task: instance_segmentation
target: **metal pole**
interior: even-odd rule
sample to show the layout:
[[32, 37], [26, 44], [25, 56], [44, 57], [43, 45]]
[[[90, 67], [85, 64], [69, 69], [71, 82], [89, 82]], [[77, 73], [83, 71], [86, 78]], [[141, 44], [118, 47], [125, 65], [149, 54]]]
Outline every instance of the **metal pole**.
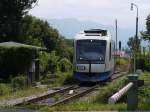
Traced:
[[137, 47], [136, 45], [137, 49], [139, 48], [138, 41], [138, 17], [136, 17], [136, 43]]
[[116, 52], [117, 50], [117, 42], [118, 44], [117, 39], [117, 32], [118, 34], [117, 30], [118, 30], [117, 26], [118, 28], [117, 23], [117, 18], [115, 22], [116, 26]]
[[135, 54], [135, 50], [133, 51], [134, 53], [133, 52], [134, 58], [134, 74], [136, 71], [136, 60], [135, 56], [136, 58]]
[[[117, 44], [118, 44], [117, 40], [118, 36], [118, 31], [117, 33], [118, 29], [117, 26], [118, 28], [117, 22], [117, 18], [115, 22], [116, 30], [116, 43], [115, 47], [116, 45], [115, 52], [115, 65], [117, 61]], [[116, 70], [116, 65], [115, 68]]]
[[133, 6], [135, 6], [137, 10], [136, 21], [136, 32], [135, 39], [136, 37], [136, 41], [135, 45], [136, 43], [135, 47], [136, 47], [134, 51], [134, 74], [136, 71], [136, 63], [137, 65], [136, 59], [137, 55], [136, 57], [136, 52], [137, 52], [139, 47], [138, 42], [138, 6], [136, 4], [132, 3], [131, 4], [131, 10], [133, 10]]
[[136, 110], [138, 106], [138, 75], [137, 74], [133, 74], [128, 76], [129, 81], [133, 83], [133, 87], [127, 92], [127, 109], [130, 110]]

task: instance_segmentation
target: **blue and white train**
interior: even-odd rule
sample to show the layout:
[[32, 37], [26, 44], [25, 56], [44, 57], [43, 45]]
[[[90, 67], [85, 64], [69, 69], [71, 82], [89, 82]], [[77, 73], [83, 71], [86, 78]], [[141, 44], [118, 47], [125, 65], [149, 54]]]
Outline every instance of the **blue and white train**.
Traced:
[[85, 30], [80, 33], [77, 34], [74, 40], [74, 77], [80, 81], [86, 81], [91, 82], [104, 81], [108, 80], [112, 76], [114, 69], [114, 56], [112, 55], [114, 50], [114, 43], [112, 39], [112, 37], [109, 31], [105, 30], [97, 29], [92, 29], [88, 30]]

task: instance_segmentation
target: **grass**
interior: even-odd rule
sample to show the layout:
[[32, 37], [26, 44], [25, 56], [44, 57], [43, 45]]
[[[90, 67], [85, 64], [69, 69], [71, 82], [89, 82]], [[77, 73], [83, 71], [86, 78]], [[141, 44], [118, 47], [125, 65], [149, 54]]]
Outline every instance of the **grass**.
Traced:
[[[76, 101], [71, 102], [71, 103], [58, 106], [53, 107], [43, 106], [38, 108], [38, 110], [41, 110], [43, 112], [60, 111], [89, 111], [94, 110], [92, 111], [105, 110], [126, 110], [126, 104], [122, 103], [114, 105], [108, 104], [107, 103], [108, 98], [119, 89], [124, 85], [126, 78], [127, 77], [122, 77], [118, 79], [113, 81], [102, 87], [98, 88], [98, 90], [94, 96], [93, 95], [89, 97], [88, 98], [88, 99]], [[36, 106], [32, 106], [29, 108], [35, 109]]]
[[103, 103], [107, 103], [109, 97], [115, 93], [119, 90], [125, 85], [126, 77], [122, 77], [116, 80], [114, 80], [110, 83], [107, 84], [109, 85], [102, 87], [100, 87], [100, 90], [97, 95], [93, 98], [94, 100], [94, 102]]
[[[127, 104], [120, 101], [118, 104], [113, 104], [115, 105], [109, 104], [107, 102], [109, 97], [112, 95], [125, 85], [127, 78], [126, 76], [120, 78], [108, 83], [104, 86], [99, 87], [95, 94], [85, 99], [84, 98], [78, 101], [72, 101], [71, 103], [57, 106], [53, 107], [46, 106], [42, 106], [35, 104], [33, 104], [26, 106], [23, 107], [33, 109], [35, 110], [39, 110], [43, 112], [60, 111], [91, 111], [116, 110], [126, 110], [127, 108]], [[150, 102], [150, 73], [143, 73], [139, 78], [143, 80], [144, 80], [144, 86], [140, 87], [139, 90], [139, 101], [138, 110], [150, 110], [150, 106], [149, 108]], [[70, 74], [71, 73], [58, 73], [60, 74], [50, 76], [50, 77], [49, 81], [52, 78], [54, 82], [53, 83], [51, 86], [67, 84], [72, 84], [76, 83], [76, 82]], [[17, 98], [17, 97], [33, 95], [34, 94], [38, 94], [46, 90], [43, 89], [43, 90], [35, 88], [26, 88], [25, 90], [21, 90], [16, 92], [13, 94], [6, 94], [2, 96], [0, 96], [0, 99]], [[48, 82], [49, 86], [51, 83], [52, 82]], [[11, 108], [13, 107], [9, 107], [7, 108]], [[2, 108], [1, 106], [0, 108]], [[16, 108], [15, 106], [14, 108]]]
[[139, 110], [150, 110], [150, 73], [145, 73], [139, 76], [141, 77], [138, 77], [142, 80], [144, 80], [144, 86], [140, 87], [139, 92], [139, 107], [138, 105]]
[[[95, 96], [91, 97], [90, 97], [84, 101], [84, 100], [79, 101], [77, 102], [75, 101], [69, 104], [66, 104], [54, 107], [47, 107], [49, 106], [40, 107], [39, 110], [41, 110], [43, 112], [60, 111], [93, 111], [114, 110], [118, 110], [118, 111], [122, 110], [126, 111], [127, 109], [127, 104], [125, 103], [120, 103], [122, 102], [112, 105], [114, 104], [107, 104], [108, 97], [112, 95], [115, 91], [116, 93], [118, 89], [122, 88], [125, 84], [126, 77], [123, 77], [118, 79], [114, 81], [113, 81], [106, 86], [102, 87], [100, 87], [98, 92]], [[139, 101], [138, 110], [150, 110], [150, 91], [150, 73], [143, 73], [139, 78], [143, 80], [144, 80], [145, 83], [143, 87], [140, 87], [139, 92]]]
[[41, 82], [44, 84], [46, 84], [50, 87], [55, 87], [65, 85], [77, 84], [79, 82], [73, 77], [73, 73], [71, 70], [70, 72], [66, 72], [62, 73], [63, 72], [57, 72], [53, 74], [50, 73], [48, 74], [44, 77], [43, 78]]
[[98, 103], [92, 103], [82, 102], [78, 102], [80, 103], [72, 104], [67, 104], [62, 106], [61, 104], [61, 106], [51, 107], [45, 106], [45, 107], [40, 109], [40, 111], [45, 112], [60, 111], [92, 111], [107, 110], [125, 110], [126, 108], [126, 104], [118, 104], [114, 105], [106, 104], [106, 105]]
[[48, 88], [55, 87], [59, 86], [72, 84], [76, 83], [76, 82], [71, 73], [67, 72], [69, 73], [65, 73], [57, 72], [59, 73], [52, 74], [48, 74], [42, 81], [43, 84], [47, 84], [49, 86], [46, 88], [40, 88], [30, 87], [26, 87], [22, 89], [19, 89], [14, 92], [13, 91], [12, 85], [11, 84], [1, 83], [0, 84], [0, 100], [13, 99], [17, 98], [30, 96], [33, 95], [37, 95], [44, 92], [48, 90]]
[[37, 95], [41, 93], [42, 93], [48, 89], [33, 88], [31, 88], [33, 87], [27, 88], [20, 90], [19, 90], [15, 92], [6, 92], [8, 93], [0, 96], [0, 100], [13, 99], [21, 97], [24, 97], [33, 95]]
[[122, 58], [117, 58], [116, 62], [117, 63], [115, 64], [119, 66], [120, 65], [124, 66], [122, 65], [127, 65], [129, 63], [129, 59], [125, 58], [124, 58], [120, 57]]

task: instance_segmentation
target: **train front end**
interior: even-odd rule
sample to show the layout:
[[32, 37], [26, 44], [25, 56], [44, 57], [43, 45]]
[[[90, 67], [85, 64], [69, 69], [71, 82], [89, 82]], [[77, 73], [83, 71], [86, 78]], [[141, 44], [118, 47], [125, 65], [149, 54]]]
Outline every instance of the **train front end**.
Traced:
[[74, 42], [74, 74], [75, 78], [79, 80], [80, 81], [85, 81], [92, 82], [103, 81], [107, 80], [110, 76], [110, 71], [107, 67], [108, 64], [106, 64], [107, 62], [107, 45], [108, 41], [106, 37], [106, 35], [103, 35], [101, 34], [102, 30], [100, 30], [99, 33], [85, 33], [85, 32], [81, 34], [77, 35], [77, 36]]

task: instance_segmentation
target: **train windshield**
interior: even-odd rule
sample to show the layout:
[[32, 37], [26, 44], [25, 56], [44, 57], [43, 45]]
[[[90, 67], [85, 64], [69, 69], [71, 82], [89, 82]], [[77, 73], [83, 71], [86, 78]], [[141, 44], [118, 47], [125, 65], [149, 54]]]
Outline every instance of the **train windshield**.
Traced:
[[106, 41], [104, 40], [79, 40], [77, 41], [76, 54], [77, 62], [80, 63], [104, 63], [105, 61], [106, 44]]

